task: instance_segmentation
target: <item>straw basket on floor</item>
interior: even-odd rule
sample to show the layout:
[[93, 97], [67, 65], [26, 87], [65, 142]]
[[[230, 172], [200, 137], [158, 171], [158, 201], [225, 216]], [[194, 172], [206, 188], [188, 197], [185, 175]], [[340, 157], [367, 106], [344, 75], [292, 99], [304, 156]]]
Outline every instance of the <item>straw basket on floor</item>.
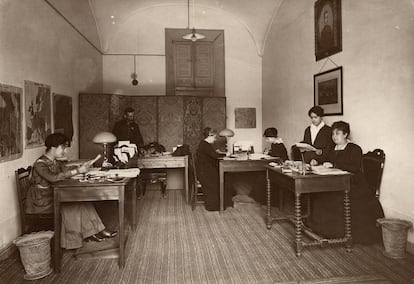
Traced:
[[412, 227], [412, 223], [406, 220], [382, 218], [377, 220], [377, 222], [382, 228], [382, 232], [384, 247], [385, 249], [384, 254], [391, 258], [400, 259], [405, 257], [406, 247], [407, 242], [408, 230]]
[[29, 280], [33, 280], [42, 278], [52, 273], [53, 270], [50, 266], [51, 260], [51, 256], [50, 241], [54, 234], [54, 231], [42, 231], [40, 232], [36, 232], [24, 235], [14, 240], [14, 244], [19, 248], [20, 255], [22, 263], [26, 272], [23, 279]]

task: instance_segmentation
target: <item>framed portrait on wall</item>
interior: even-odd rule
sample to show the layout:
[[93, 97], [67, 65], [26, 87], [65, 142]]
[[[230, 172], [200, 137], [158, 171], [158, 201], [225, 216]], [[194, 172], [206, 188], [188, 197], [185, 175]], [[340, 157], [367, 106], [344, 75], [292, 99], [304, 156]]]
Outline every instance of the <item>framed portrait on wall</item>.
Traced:
[[338, 52], [342, 51], [342, 29], [341, 4], [341, 0], [317, 0], [314, 5], [315, 37], [315, 53], [316, 61], [327, 57]]
[[320, 105], [324, 110], [325, 115], [343, 115], [343, 97], [342, 70], [342, 66], [337, 68], [333, 69], [314, 75], [314, 105]]

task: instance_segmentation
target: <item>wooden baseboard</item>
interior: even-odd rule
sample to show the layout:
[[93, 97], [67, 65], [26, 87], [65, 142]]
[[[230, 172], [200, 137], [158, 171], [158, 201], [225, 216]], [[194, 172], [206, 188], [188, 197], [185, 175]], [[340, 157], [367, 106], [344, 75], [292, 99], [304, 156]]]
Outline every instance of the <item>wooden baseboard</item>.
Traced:
[[10, 244], [10, 245], [1, 250], [0, 251], [0, 261], [1, 261], [5, 260], [15, 253], [17, 253], [17, 248], [14, 244]]

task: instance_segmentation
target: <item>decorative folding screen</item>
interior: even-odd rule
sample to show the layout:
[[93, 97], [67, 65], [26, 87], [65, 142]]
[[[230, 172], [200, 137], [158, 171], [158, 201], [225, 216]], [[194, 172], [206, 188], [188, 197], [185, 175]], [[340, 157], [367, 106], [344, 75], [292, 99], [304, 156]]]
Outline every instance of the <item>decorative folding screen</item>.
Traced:
[[125, 107], [132, 107], [135, 111], [135, 121], [138, 123], [145, 143], [157, 141], [166, 147], [167, 151], [172, 151], [172, 148], [178, 144], [189, 144], [192, 151], [195, 151], [202, 137], [201, 136], [202, 129], [207, 126], [220, 130], [226, 127], [226, 114], [225, 97], [174, 96], [132, 96], [97, 94], [80, 94], [79, 103], [79, 140], [80, 158], [91, 158], [101, 151], [101, 147], [92, 143], [92, 139], [98, 132], [105, 131], [112, 131], [112, 128], [116, 121], [122, 119]]

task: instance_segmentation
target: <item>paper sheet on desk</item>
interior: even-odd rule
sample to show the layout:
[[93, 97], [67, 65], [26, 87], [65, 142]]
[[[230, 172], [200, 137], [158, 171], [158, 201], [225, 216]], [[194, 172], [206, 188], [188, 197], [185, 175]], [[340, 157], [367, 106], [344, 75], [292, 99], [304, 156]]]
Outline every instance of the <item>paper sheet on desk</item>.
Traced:
[[318, 175], [335, 175], [348, 174], [348, 172], [340, 169], [334, 168], [327, 168], [323, 166], [312, 166], [312, 172]]

